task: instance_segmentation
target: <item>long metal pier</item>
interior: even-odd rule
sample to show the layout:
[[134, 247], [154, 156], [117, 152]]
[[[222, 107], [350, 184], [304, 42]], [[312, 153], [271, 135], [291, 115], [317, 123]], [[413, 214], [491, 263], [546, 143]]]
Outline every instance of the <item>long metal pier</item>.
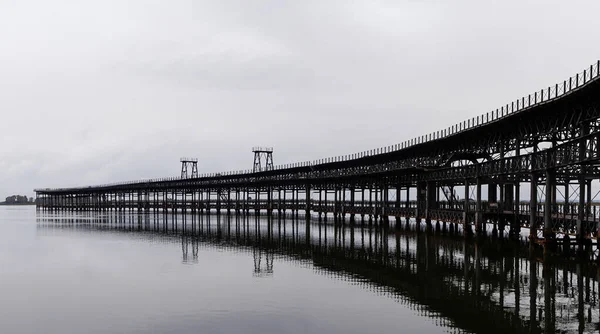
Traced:
[[363, 219], [388, 224], [390, 217], [397, 222], [414, 219], [430, 228], [432, 221], [463, 230], [466, 235], [484, 233], [486, 226], [493, 225], [496, 231], [518, 237], [525, 226], [531, 238], [551, 244], [572, 234], [581, 245], [597, 236], [600, 215], [594, 204], [594, 184], [600, 177], [600, 78], [599, 61], [573, 77], [511, 102], [497, 109], [438, 131], [394, 145], [349, 155], [273, 167], [263, 170], [229, 172], [119, 183], [103, 185], [52, 189], [35, 189], [38, 208], [56, 210], [97, 210], [182, 211], [239, 214], [253, 212], [267, 215], [288, 213], [317, 214], [321, 217], [333, 216], [337, 221]]

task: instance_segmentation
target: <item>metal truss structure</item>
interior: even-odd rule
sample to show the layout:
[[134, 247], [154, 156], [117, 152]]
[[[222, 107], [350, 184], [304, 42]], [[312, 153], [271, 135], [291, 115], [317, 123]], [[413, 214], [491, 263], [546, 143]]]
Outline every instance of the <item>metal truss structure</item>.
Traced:
[[[265, 148], [267, 147], [255, 147], [251, 150], [254, 154], [253, 173], [264, 171], [269, 171], [274, 169], [273, 160], [272, 153], [273, 155], [273, 148], [271, 147]], [[262, 164], [264, 160], [264, 165]]]
[[[181, 172], [181, 179], [193, 178], [197, 178], [198, 176], [198, 170], [197, 166], [198, 160], [197, 158], [181, 158], [180, 160], [182, 165]], [[188, 174], [188, 172], [191, 168], [191, 174]]]
[[[495, 230], [520, 235], [522, 226], [528, 228], [531, 238], [549, 241], [566, 240], [572, 235], [580, 242], [596, 236], [600, 216], [592, 200], [592, 181], [600, 179], [600, 61], [573, 77], [514, 101], [488, 113], [459, 123], [451, 127], [394, 145], [349, 155], [279, 166], [272, 165], [272, 149], [255, 148], [254, 168], [250, 170], [201, 175], [190, 178], [167, 178], [84, 187], [36, 190], [39, 208], [90, 210], [136, 208], [142, 210], [212, 210], [272, 212], [300, 211], [324, 214], [331, 213], [337, 218], [367, 215], [386, 222], [389, 218], [423, 220], [429, 226], [432, 220], [459, 224], [466, 233], [483, 231], [492, 223]], [[524, 191], [530, 193], [527, 203], [520, 199]], [[262, 154], [267, 164], [262, 166]]]

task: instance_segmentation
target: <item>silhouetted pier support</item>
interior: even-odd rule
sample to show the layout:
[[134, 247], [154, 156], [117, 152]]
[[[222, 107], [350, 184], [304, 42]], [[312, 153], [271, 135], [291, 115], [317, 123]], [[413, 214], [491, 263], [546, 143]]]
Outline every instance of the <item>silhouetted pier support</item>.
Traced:
[[435, 209], [436, 201], [436, 192], [437, 188], [434, 182], [427, 182], [426, 187], [426, 193], [425, 218], [426, 228], [429, 233], [432, 229], [431, 218], [432, 214], [431, 210]]
[[427, 190], [426, 183], [424, 182], [418, 182], [417, 185], [417, 211], [416, 216], [417, 228], [419, 224], [420, 225], [422, 219], [427, 217], [426, 216], [426, 210], [427, 194]]
[[484, 226], [482, 209], [481, 192], [481, 178], [478, 177], [476, 180], [476, 200], [475, 223], [475, 231], [477, 235], [478, 236], [483, 235], [481, 234], [485, 233]]
[[[311, 185], [307, 183], [305, 187], [305, 208], [304, 208], [306, 220], [310, 220], [311, 204]], [[308, 221], [307, 223], [307, 227], [309, 225]]]
[[471, 227], [470, 214], [470, 202], [469, 191], [470, 187], [469, 180], [465, 178], [464, 183], [464, 196], [463, 219], [463, 232], [465, 237], [469, 237], [471, 236], [473, 232]]
[[536, 224], [537, 218], [537, 201], [538, 191], [537, 187], [538, 177], [536, 173], [531, 173], [530, 192], [530, 204], [529, 227], [529, 231], [530, 235], [529, 237], [531, 241], [536, 241], [537, 237], [537, 222]]
[[544, 205], [544, 227], [543, 234], [545, 241], [546, 246], [554, 250], [556, 247], [556, 237], [553, 224], [552, 216], [556, 202], [556, 196], [555, 192], [556, 182], [555, 172], [552, 170], [547, 170], [546, 173], [545, 198]]
[[580, 176], [579, 183], [579, 198], [577, 211], [576, 240], [579, 245], [581, 245], [585, 236], [584, 220], [585, 218], [585, 189], [586, 183], [584, 178]]
[[[351, 188], [350, 186], [350, 207], [353, 208], [355, 207], [355, 196], [356, 190], [353, 185]], [[353, 223], [355, 220], [355, 211], [353, 210], [350, 214], [350, 221]]]

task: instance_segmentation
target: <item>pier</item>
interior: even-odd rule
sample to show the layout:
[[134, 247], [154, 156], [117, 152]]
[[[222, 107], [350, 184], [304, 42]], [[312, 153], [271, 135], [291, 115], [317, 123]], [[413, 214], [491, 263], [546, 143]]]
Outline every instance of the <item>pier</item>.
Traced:
[[[574, 76], [511, 102], [487, 113], [434, 132], [393, 145], [347, 155], [285, 165], [273, 165], [273, 149], [254, 148], [254, 169], [198, 175], [195, 164], [190, 174], [186, 165], [179, 177], [66, 188], [35, 188], [38, 209], [44, 210], [174, 212], [210, 213], [220, 215], [312, 215], [344, 224], [366, 223], [379, 225], [400, 224], [415, 221], [429, 230], [461, 232], [466, 236], [487, 234], [510, 236], [516, 238], [525, 234], [533, 241], [550, 247], [562, 243], [589, 245], [597, 238], [600, 212], [594, 204], [598, 188], [600, 158], [600, 60]], [[193, 159], [182, 159], [182, 163], [198, 163]]]

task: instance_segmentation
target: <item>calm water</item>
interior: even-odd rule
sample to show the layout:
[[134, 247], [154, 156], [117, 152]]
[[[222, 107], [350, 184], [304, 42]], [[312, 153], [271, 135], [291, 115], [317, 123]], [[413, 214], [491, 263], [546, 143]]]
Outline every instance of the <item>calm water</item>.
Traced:
[[459, 238], [432, 236], [408, 230], [338, 227], [313, 222], [307, 227], [304, 220], [217, 216], [92, 213], [60, 213], [38, 212], [33, 207], [0, 207], [0, 333], [463, 333], [489, 333], [598, 332], [599, 315], [596, 267], [564, 261], [548, 261], [529, 255], [521, 248], [463, 241]]

